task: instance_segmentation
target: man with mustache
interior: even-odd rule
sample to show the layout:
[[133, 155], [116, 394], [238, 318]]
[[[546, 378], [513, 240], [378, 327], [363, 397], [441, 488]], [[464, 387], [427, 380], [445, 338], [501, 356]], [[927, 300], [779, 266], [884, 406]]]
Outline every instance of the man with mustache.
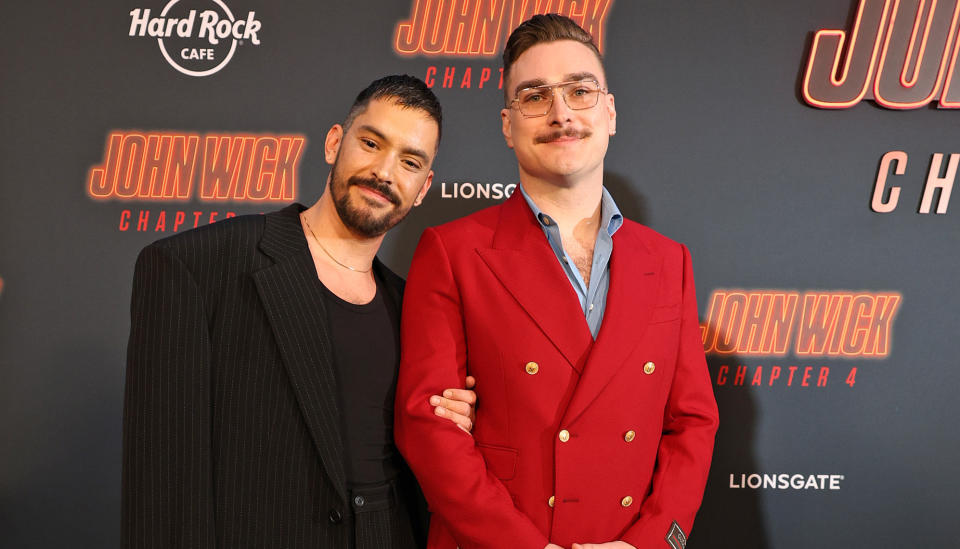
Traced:
[[[505, 105], [501, 112], [503, 136], [518, 158], [520, 186], [505, 203], [427, 231], [422, 236], [409, 275], [403, 319], [403, 351], [396, 403], [396, 442], [419, 479], [433, 513], [429, 548], [608, 549], [683, 548], [700, 504], [709, 469], [718, 416], [701, 341], [690, 255], [687, 248], [623, 217], [603, 184], [604, 156], [616, 126], [616, 110], [599, 53], [589, 34], [566, 17], [542, 14], [520, 25], [510, 36], [503, 54]], [[472, 437], [439, 420], [422, 400], [468, 375], [477, 376], [478, 414]]]
[[[156, 242], [140, 252], [134, 278], [124, 411], [122, 541], [124, 548], [281, 548], [404, 549], [423, 546], [425, 515], [416, 483], [392, 442], [393, 402], [399, 356], [399, 316], [403, 281], [375, 257], [385, 233], [421, 202], [433, 178], [431, 166], [439, 145], [442, 115], [436, 96], [420, 80], [407, 76], [389, 76], [376, 81], [358, 95], [343, 124], [334, 124], [324, 139], [324, 158], [332, 166], [324, 193], [310, 209], [297, 204], [266, 215], [237, 217]], [[469, 431], [472, 392], [454, 389], [436, 413], [458, 427]]]

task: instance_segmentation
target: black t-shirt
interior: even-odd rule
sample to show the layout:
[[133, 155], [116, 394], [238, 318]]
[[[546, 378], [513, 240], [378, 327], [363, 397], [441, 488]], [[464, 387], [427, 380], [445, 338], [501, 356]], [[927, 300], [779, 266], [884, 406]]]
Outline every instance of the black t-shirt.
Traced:
[[348, 487], [382, 484], [397, 477], [400, 458], [393, 441], [394, 400], [400, 356], [399, 307], [385, 290], [384, 283], [379, 276], [375, 276], [377, 287], [376, 295], [368, 304], [358, 305], [342, 300], [323, 285], [338, 381]]

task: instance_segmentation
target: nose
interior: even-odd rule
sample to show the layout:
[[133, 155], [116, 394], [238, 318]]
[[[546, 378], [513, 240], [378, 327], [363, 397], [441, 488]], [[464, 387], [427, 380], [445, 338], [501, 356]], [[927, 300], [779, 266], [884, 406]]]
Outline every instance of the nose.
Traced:
[[563, 90], [558, 87], [551, 90], [553, 99], [551, 107], [548, 112], [549, 122], [552, 124], [556, 123], [562, 125], [563, 125], [571, 120], [571, 110], [567, 104], [563, 95]]
[[382, 154], [377, 160], [372, 167], [373, 176], [378, 180], [384, 183], [392, 183], [393, 166], [395, 160], [391, 154]]

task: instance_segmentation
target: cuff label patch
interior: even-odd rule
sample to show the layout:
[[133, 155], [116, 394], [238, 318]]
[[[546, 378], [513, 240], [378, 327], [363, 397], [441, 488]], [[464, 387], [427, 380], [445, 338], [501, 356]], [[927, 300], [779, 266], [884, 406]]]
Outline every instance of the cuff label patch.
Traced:
[[686, 536], [676, 521], [673, 521], [672, 525], [665, 539], [669, 546], [673, 549], [685, 549], [687, 538]]

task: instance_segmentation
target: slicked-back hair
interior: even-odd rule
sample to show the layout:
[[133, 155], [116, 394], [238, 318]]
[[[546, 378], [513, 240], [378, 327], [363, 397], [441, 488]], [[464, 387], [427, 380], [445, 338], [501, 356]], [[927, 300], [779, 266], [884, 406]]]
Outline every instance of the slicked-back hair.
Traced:
[[[539, 14], [522, 23], [512, 32], [507, 41], [502, 57], [503, 67], [503, 81], [507, 82], [511, 67], [522, 54], [536, 44], [564, 40], [570, 40], [578, 42], [590, 48], [596, 55], [602, 66], [603, 60], [598, 48], [589, 33], [568, 17], [557, 14]], [[505, 84], [504, 89], [505, 102], [509, 99], [510, 90]]]
[[442, 129], [442, 111], [441, 106], [436, 96], [424, 82], [418, 78], [408, 75], [389, 75], [376, 80], [358, 94], [343, 123], [344, 131], [348, 130], [356, 117], [366, 110], [371, 101], [379, 99], [391, 100], [402, 107], [424, 111], [431, 118], [435, 121], [438, 127], [437, 144], [439, 145]]

